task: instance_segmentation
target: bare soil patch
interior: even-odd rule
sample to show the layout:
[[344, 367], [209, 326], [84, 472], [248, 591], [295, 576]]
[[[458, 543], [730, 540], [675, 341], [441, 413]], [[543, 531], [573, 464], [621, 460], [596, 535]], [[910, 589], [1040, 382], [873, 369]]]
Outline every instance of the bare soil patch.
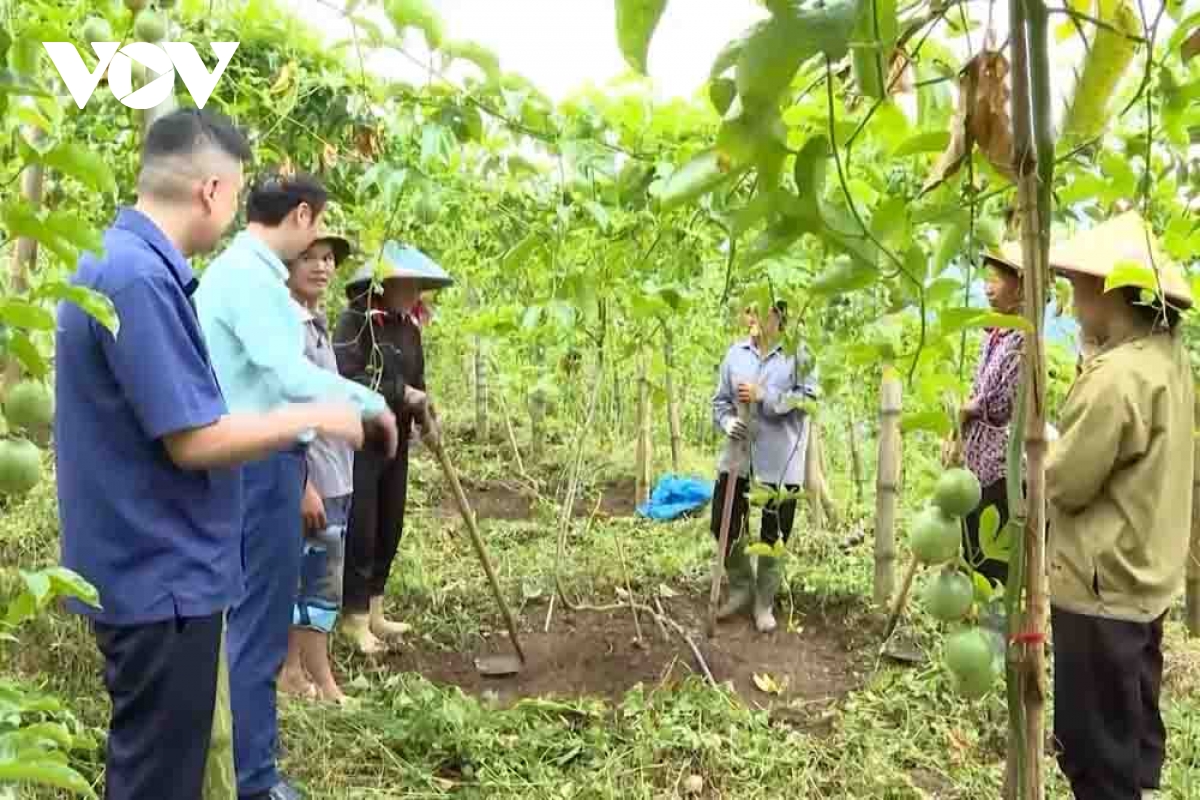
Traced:
[[[639, 682], [649, 689], [669, 686], [689, 676], [702, 674], [688, 645], [672, 630], [665, 641], [652, 617], [640, 615], [644, 646], [638, 647], [630, 609], [597, 612], [556, 609], [549, 633], [543, 633], [545, 607], [518, 621], [527, 661], [521, 675], [500, 678], [479, 676], [473, 660], [483, 654], [513, 652], [507, 636], [501, 629], [492, 634], [473, 652], [441, 652], [426, 644], [413, 644], [387, 656], [387, 665], [397, 670], [418, 672], [434, 683], [457, 686], [471, 694], [494, 693], [504, 705], [529, 697], [601, 697], [616, 701]], [[820, 611], [795, 610], [796, 631], [786, 632], [786, 610], [778, 613], [781, 628], [769, 636], [758, 633], [747, 617], [722, 623], [711, 641], [703, 636], [706, 598], [683, 596], [664, 602], [668, 614], [688, 630], [718, 682], [729, 682], [745, 703], [765, 708], [787, 706], [783, 720], [811, 726], [814, 714], [863, 682], [859, 665], [870, 661], [861, 657], [861, 644], [853, 641], [841, 620], [823, 616]], [[755, 683], [755, 675], [768, 677], [783, 690], [780, 694], [763, 692]]]

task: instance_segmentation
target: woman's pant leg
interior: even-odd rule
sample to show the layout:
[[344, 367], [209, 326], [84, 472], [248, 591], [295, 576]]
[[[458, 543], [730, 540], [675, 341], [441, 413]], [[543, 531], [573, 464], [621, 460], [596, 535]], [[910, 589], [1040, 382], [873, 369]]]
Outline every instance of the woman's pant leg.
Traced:
[[371, 597], [383, 596], [403, 534], [407, 500], [407, 488], [409, 457], [408, 443], [406, 439], [399, 447], [395, 458], [384, 467], [379, 482], [378, 528], [376, 534], [374, 558], [368, 586]]
[[375, 453], [365, 449], [355, 454], [353, 469], [353, 482], [354, 488], [346, 539], [343, 586], [343, 612], [347, 614], [364, 614], [368, 612], [378, 547], [380, 519], [380, 506], [385, 494], [381, 489], [381, 478], [385, 470], [385, 461]]
[[1008, 574], [1008, 564], [994, 559], [989, 559], [984, 556], [980, 544], [980, 529], [983, 512], [989, 507], [994, 506], [999, 515], [999, 525], [998, 530], [1002, 530], [1009, 520], [1009, 514], [1006, 479], [1002, 478], [983, 488], [980, 504], [965, 518], [964, 554], [975, 570], [989, 579], [998, 582], [1003, 586], [1007, 584]]

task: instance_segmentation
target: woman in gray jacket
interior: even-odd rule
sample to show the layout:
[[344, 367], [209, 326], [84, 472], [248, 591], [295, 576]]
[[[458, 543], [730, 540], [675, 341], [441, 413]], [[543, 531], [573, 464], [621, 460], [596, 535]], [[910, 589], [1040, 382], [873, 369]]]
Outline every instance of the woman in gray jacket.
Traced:
[[[730, 347], [721, 366], [719, 387], [713, 399], [714, 424], [728, 437], [720, 455], [711, 519], [712, 534], [719, 539], [727, 482], [737, 460], [736, 485], [729, 526], [729, 544], [724, 558], [729, 582], [729, 598], [718, 611], [718, 619], [725, 619], [753, 607], [755, 623], [759, 632], [772, 632], [777, 626], [773, 611], [775, 596], [782, 578], [782, 565], [776, 557], [760, 556], [756, 571], [746, 550], [749, 536], [749, 491], [752, 479], [776, 489], [798, 492], [803, 481], [809, 420], [799, 404], [818, 398], [817, 376], [802, 345], [794, 356], [786, 353], [780, 340], [788, 319], [785, 301], [775, 301], [761, 325], [757, 311], [748, 307], [745, 318], [750, 336]], [[794, 498], [782, 502], [770, 501], [763, 509], [759, 538], [772, 546], [781, 537], [786, 544], [793, 526], [796, 504]], [[748, 405], [745, 422], [738, 412], [738, 404]]]

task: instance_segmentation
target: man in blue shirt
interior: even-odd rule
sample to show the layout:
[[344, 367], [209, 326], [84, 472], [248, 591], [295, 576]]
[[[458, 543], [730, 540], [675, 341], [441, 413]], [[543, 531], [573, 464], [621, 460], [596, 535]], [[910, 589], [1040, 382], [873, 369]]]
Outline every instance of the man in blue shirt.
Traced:
[[[248, 226], [206, 270], [196, 295], [200, 323], [212, 354], [213, 365], [231, 409], [264, 412], [290, 402], [346, 398], [358, 406], [371, 436], [389, 459], [396, 453], [398, 434], [394, 417], [381, 394], [311, 363], [304, 355], [304, 323], [287, 288], [287, 263], [303, 253], [321, 233], [320, 222], [327, 200], [326, 190], [311, 177], [270, 177], [252, 190], [247, 205]], [[303, 545], [302, 501], [306, 469], [305, 446], [313, 437], [306, 433], [293, 447], [246, 466], [243, 472], [244, 517], [241, 522], [245, 576], [244, 591], [229, 613], [228, 636], [235, 759], [240, 800], [292, 800], [300, 794], [279, 776], [276, 764], [278, 740], [276, 680], [287, 654], [293, 604], [299, 580]]]
[[107, 800], [201, 800], [213, 726], [224, 614], [241, 591], [241, 463], [288, 445], [310, 428], [359, 446], [364, 436], [360, 416], [350, 404], [293, 405], [262, 414], [229, 414], [190, 298], [197, 284], [187, 257], [213, 249], [235, 214], [242, 185], [242, 162], [251, 155], [243, 135], [225, 120], [200, 110], [183, 110], [159, 119], [146, 134], [136, 207], [123, 209], [104, 236], [104, 254], [82, 256], [73, 283], [106, 295], [116, 308], [120, 327], [114, 334], [71, 302], [58, 306], [55, 439], [62, 562], [97, 587], [101, 608], [72, 604], [75, 610], [90, 617], [105, 664], [105, 682], [113, 704], [106, 758]]

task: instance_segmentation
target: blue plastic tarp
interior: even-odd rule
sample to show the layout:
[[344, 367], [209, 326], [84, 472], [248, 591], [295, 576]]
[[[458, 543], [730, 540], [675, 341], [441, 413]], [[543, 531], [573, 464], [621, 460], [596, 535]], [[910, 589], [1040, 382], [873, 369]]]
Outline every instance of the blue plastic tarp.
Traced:
[[713, 481], [695, 478], [666, 475], [661, 478], [653, 490], [648, 502], [638, 507], [637, 512], [640, 516], [656, 520], [672, 520], [703, 507], [713, 499]]

